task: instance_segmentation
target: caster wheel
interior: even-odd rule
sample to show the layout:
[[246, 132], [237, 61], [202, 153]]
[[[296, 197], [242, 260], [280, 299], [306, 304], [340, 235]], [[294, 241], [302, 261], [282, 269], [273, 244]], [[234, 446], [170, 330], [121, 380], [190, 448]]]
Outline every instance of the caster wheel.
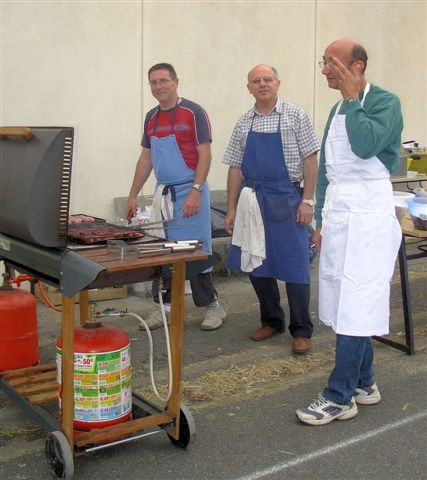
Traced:
[[73, 479], [74, 469], [74, 464], [72, 451], [67, 439], [63, 433], [59, 431], [53, 431], [48, 434], [45, 445], [45, 455], [52, 469], [58, 478], [69, 480]]
[[180, 448], [185, 448], [194, 440], [196, 433], [196, 428], [193, 416], [187, 406], [181, 403], [180, 406], [179, 436], [178, 440], [174, 438], [168, 434], [170, 441], [176, 446]]

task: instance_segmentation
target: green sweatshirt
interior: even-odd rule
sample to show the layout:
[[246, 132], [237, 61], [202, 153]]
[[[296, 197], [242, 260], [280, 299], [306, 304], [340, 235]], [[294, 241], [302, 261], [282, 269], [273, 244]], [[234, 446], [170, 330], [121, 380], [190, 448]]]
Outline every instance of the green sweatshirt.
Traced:
[[[345, 124], [352, 152], [362, 161], [376, 155], [391, 173], [399, 167], [400, 157], [401, 133], [403, 127], [403, 122], [399, 98], [395, 95], [371, 84], [370, 89], [365, 99], [363, 108], [360, 102], [355, 101], [348, 103], [343, 103], [338, 113], [346, 115]], [[324, 203], [326, 190], [328, 183], [326, 176], [325, 155], [325, 143], [328, 133], [337, 105], [337, 103], [331, 110], [324, 132], [320, 154], [318, 176], [316, 190], [316, 203], [314, 215], [316, 223], [316, 227], [320, 227], [322, 222], [321, 213]], [[363, 97], [362, 91], [359, 99]]]

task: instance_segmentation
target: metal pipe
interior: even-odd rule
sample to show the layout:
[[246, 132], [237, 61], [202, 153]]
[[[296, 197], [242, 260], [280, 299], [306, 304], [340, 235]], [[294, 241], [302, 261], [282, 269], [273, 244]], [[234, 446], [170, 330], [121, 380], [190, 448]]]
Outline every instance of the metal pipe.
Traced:
[[145, 437], [159, 433], [164, 431], [163, 429], [160, 429], [153, 431], [134, 436], [108, 443], [85, 449], [85, 453], [89, 453], [114, 446], [131, 442], [132, 441]]

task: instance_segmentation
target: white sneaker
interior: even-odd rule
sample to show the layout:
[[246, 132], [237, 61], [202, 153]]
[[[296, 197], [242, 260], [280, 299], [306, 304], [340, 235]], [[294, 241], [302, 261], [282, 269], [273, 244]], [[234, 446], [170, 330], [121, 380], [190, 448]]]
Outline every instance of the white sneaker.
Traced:
[[357, 388], [354, 394], [354, 400], [359, 404], [366, 405], [377, 404], [381, 400], [381, 396], [378, 388], [375, 382], [373, 385], [361, 388]]
[[[162, 314], [160, 308], [156, 308], [158, 309], [153, 310], [150, 314], [146, 319], [144, 319], [148, 326], [150, 330], [154, 330], [159, 328], [163, 326], [163, 321]], [[141, 324], [140, 328], [141, 330], [145, 330], [143, 326]], [[167, 321], [168, 319], [168, 313], [166, 313]]]
[[224, 318], [226, 317], [226, 313], [223, 308], [219, 305], [210, 305], [205, 307], [204, 318], [201, 324], [201, 329], [206, 330], [214, 330], [220, 327]]
[[350, 419], [356, 416], [358, 412], [357, 406], [353, 398], [346, 404], [338, 404], [327, 399], [321, 394], [320, 394], [318, 399], [312, 402], [309, 406], [298, 409], [295, 413], [299, 420], [310, 425], [323, 425], [331, 422], [336, 419], [339, 420], [345, 420]]

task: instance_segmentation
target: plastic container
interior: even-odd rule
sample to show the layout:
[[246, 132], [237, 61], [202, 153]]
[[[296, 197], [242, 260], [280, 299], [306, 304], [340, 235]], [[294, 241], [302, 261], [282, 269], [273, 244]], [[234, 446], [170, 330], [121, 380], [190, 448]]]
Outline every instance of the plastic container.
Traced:
[[416, 197], [407, 199], [406, 201], [408, 208], [409, 213], [414, 226], [417, 229], [423, 230], [427, 230], [427, 197], [419, 196], [421, 197]]
[[408, 208], [407, 205], [406, 200], [414, 198], [415, 196], [413, 193], [397, 191], [394, 191], [393, 194], [394, 198], [394, 202], [396, 215], [399, 221], [400, 222], [406, 213]]

